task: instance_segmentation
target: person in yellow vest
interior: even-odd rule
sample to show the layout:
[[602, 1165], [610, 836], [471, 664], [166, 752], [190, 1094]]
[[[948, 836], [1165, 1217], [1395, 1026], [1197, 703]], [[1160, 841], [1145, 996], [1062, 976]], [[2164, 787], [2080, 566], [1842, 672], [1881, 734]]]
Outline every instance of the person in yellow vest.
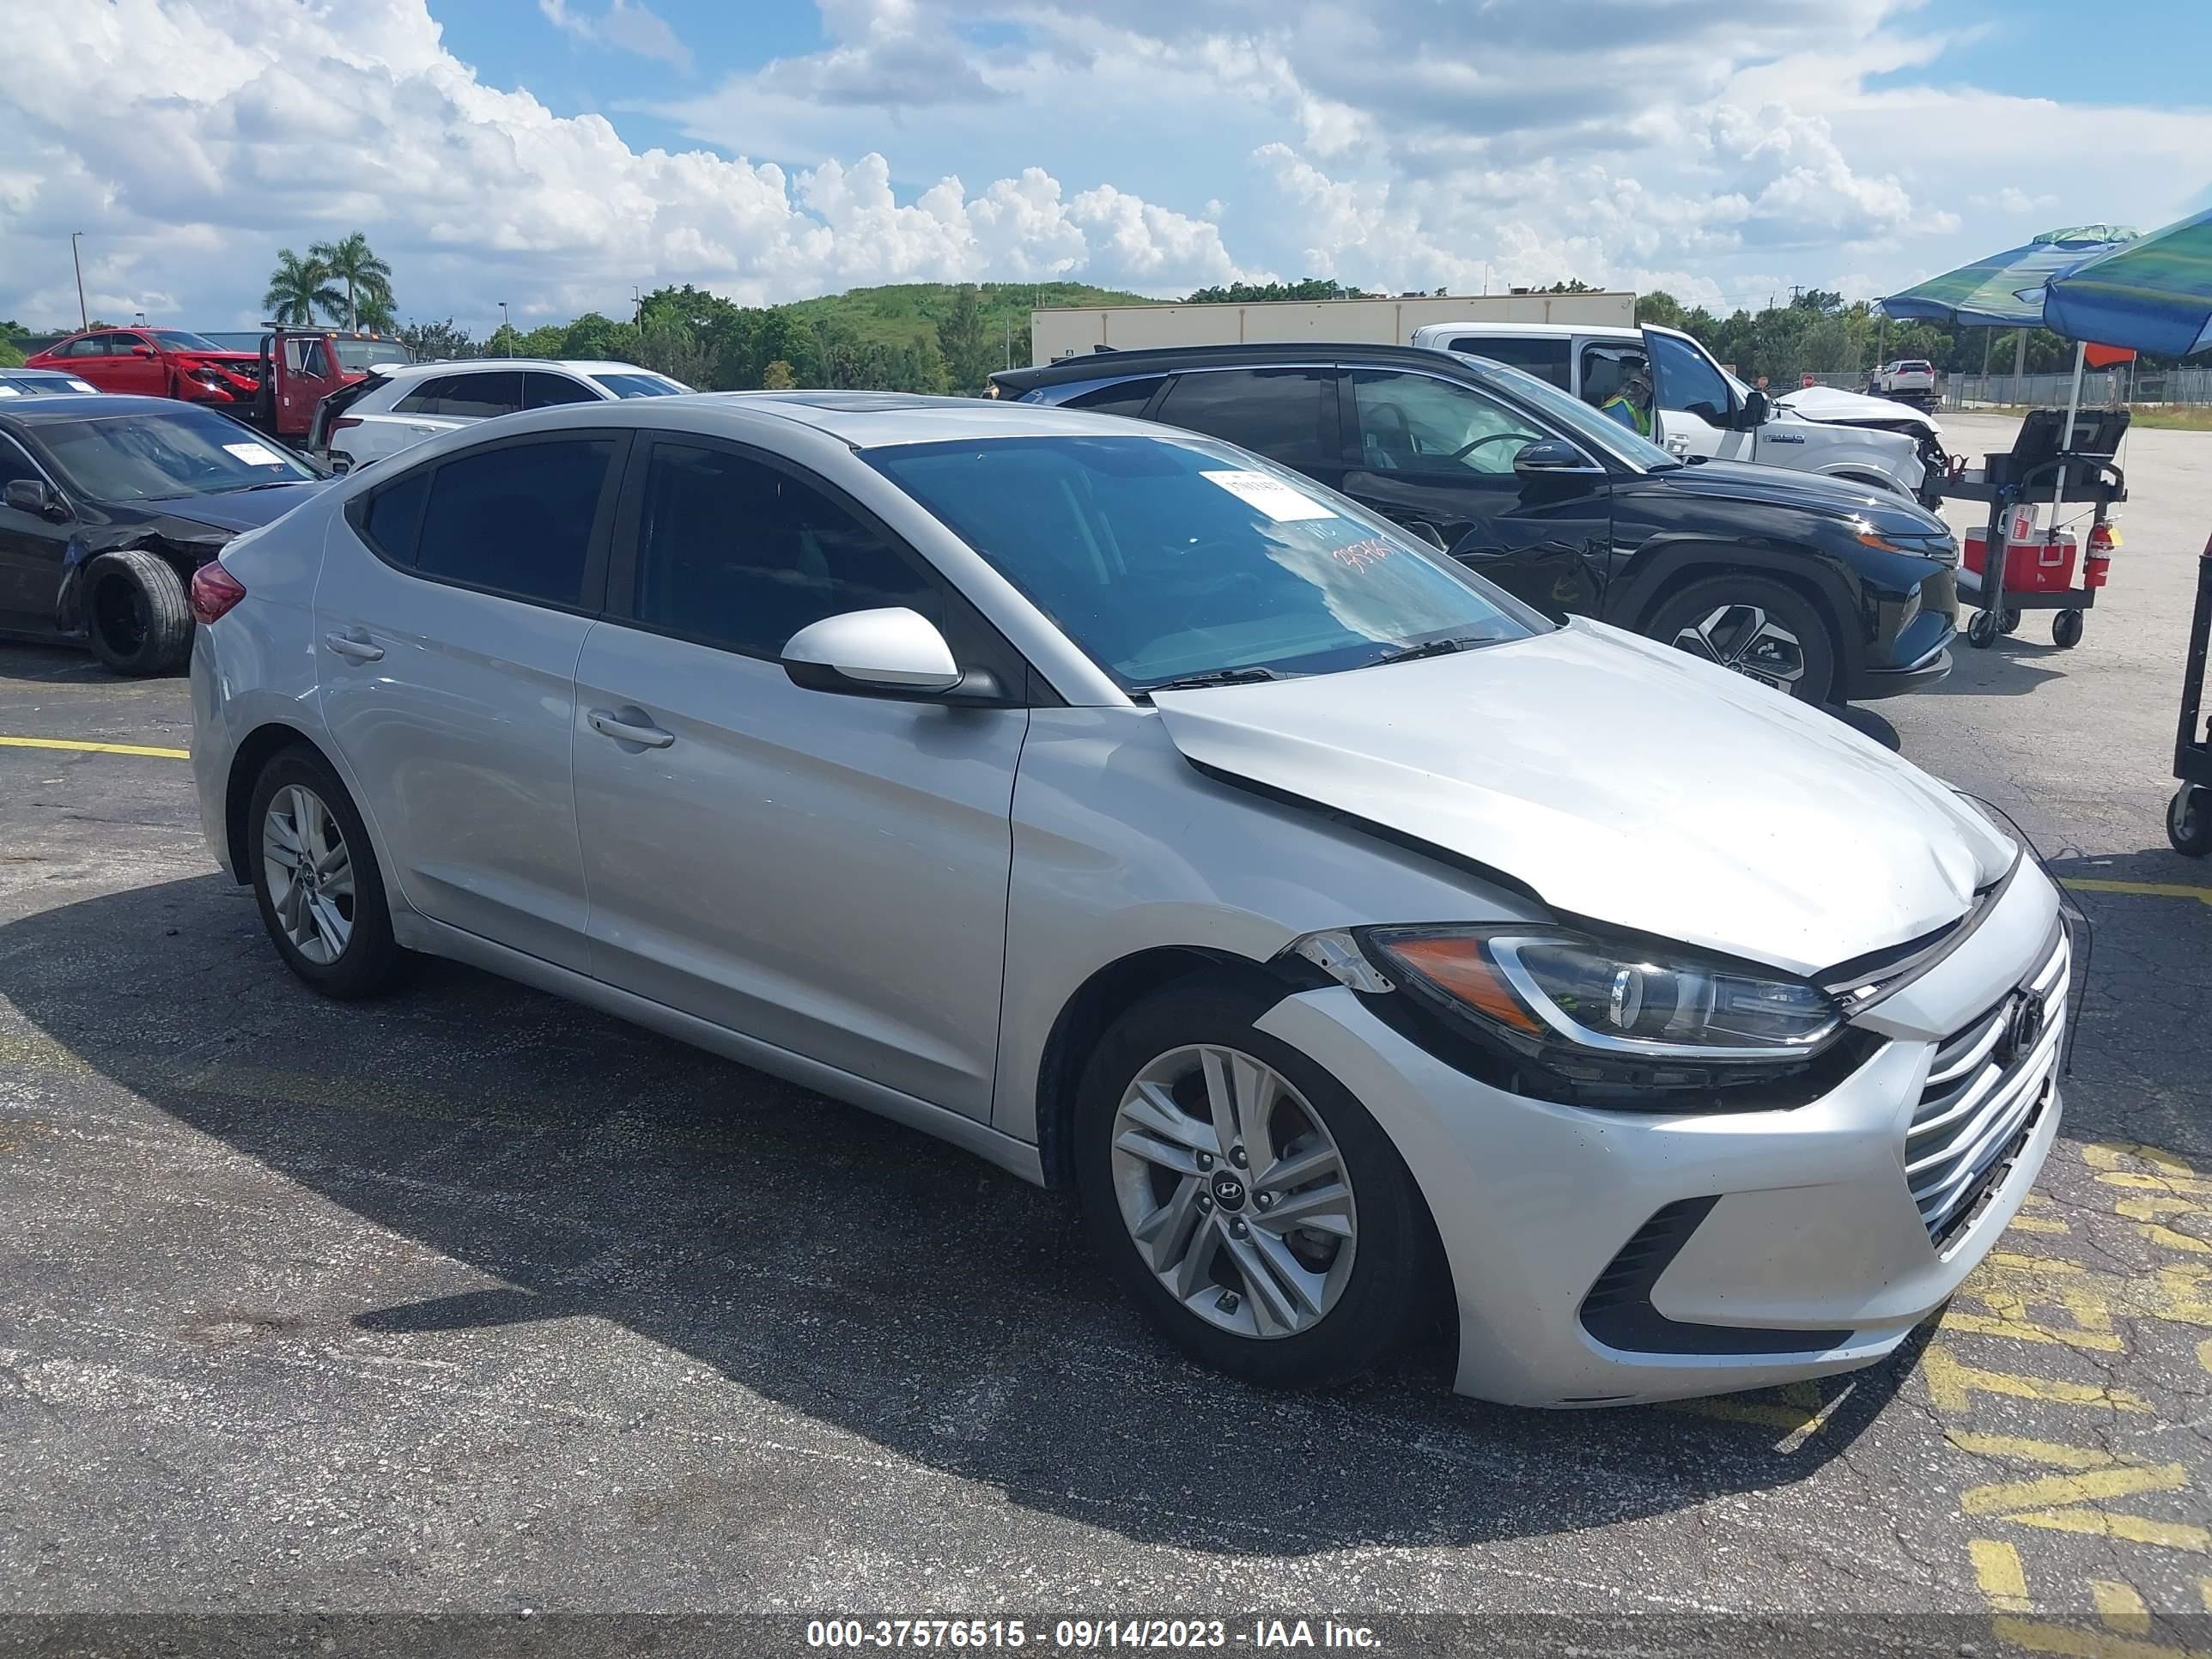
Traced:
[[1601, 405], [1599, 411], [1649, 440], [1652, 432], [1652, 385], [1648, 368], [1640, 366], [1633, 370], [1623, 386]]

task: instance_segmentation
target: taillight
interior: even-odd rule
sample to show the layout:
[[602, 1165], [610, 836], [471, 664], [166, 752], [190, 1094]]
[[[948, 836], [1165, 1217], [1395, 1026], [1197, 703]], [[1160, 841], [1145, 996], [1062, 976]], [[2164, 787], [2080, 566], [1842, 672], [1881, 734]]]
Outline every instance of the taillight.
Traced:
[[196, 620], [203, 626], [211, 625], [246, 597], [246, 588], [219, 562], [212, 562], [200, 568], [191, 578], [188, 590], [188, 604]]
[[363, 424], [363, 417], [341, 416], [333, 420], [330, 429], [333, 432], [353, 428]]

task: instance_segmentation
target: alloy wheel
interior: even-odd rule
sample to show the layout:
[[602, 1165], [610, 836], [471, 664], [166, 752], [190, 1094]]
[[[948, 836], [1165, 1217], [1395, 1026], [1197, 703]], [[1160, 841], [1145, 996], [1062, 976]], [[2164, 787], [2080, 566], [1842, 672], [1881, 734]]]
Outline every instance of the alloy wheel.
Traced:
[[1673, 642], [1677, 647], [1788, 693], [1805, 673], [1804, 649], [1797, 637], [1759, 605], [1738, 603], [1718, 605], [1701, 621], [1680, 629]]
[[262, 842], [264, 874], [271, 905], [286, 938], [307, 961], [323, 966], [335, 962], [344, 952], [352, 933], [356, 906], [355, 872], [343, 831], [328, 806], [311, 788], [289, 784], [272, 797], [264, 820]]
[[1286, 1078], [1249, 1054], [1219, 1045], [1193, 1045], [1161, 1054], [1135, 1073], [1115, 1114], [1112, 1153], [1113, 1179], [1122, 1218], [1145, 1263], [1177, 1302], [1211, 1325], [1248, 1338], [1279, 1339], [1310, 1331], [1334, 1307], [1352, 1272], [1358, 1237], [1357, 1211], [1346, 1162], [1325, 1122]]

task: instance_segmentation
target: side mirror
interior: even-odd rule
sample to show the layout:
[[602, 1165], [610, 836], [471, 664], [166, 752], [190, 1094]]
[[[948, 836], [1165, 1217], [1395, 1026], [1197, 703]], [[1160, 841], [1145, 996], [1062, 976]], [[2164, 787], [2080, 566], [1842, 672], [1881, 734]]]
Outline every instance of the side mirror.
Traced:
[[47, 519], [58, 520], [67, 516], [65, 507], [43, 481], [37, 479], [15, 479], [5, 483], [3, 498], [6, 507]]
[[1594, 474], [1602, 470], [1589, 461], [1576, 446], [1562, 439], [1543, 439], [1524, 445], [1514, 456], [1514, 467], [1517, 474]]
[[1770, 411], [1769, 399], [1765, 392], [1754, 388], [1749, 391], [1735, 423], [1740, 428], [1751, 429], [1765, 422]]
[[1423, 541], [1439, 552], [1447, 551], [1446, 544], [1440, 532], [1435, 525], [1425, 521], [1416, 521], [1404, 526], [1408, 533]]
[[131, 355], [138, 358], [152, 358], [155, 354], [151, 347], [143, 343], [132, 345]]
[[965, 678], [944, 637], [932, 622], [909, 608], [894, 607], [854, 611], [826, 617], [799, 630], [785, 645], [781, 658], [789, 679], [803, 688], [853, 695], [927, 699], [955, 690]]

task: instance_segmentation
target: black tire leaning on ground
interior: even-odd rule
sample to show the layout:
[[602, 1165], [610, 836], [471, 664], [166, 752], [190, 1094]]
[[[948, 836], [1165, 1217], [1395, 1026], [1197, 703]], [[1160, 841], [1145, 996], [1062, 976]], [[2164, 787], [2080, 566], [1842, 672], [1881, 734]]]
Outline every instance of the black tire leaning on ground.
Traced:
[[[1639, 631], [1664, 644], [1677, 645], [1680, 634], [1698, 629], [1726, 607], [1749, 606], [1763, 614], [1796, 641], [1803, 671], [1790, 688], [1790, 694], [1802, 701], [1826, 706], [1836, 700], [1836, 655], [1832, 635], [1820, 609], [1795, 588], [1773, 579], [1750, 574], [1729, 574], [1703, 578], [1663, 597]], [[1725, 654], [1729, 639], [1724, 634], [1719, 653], [1692, 652], [1706, 659]]]
[[[249, 877], [263, 922], [286, 966], [319, 994], [343, 1001], [380, 995], [399, 983], [419, 959], [396, 943], [380, 872], [362, 820], [341, 781], [322, 757], [303, 745], [283, 749], [264, 764], [252, 792], [245, 842]], [[342, 835], [353, 873], [350, 935], [342, 953], [328, 963], [310, 961], [286, 934], [272, 896], [263, 838], [271, 804], [280, 791], [295, 786], [308, 789], [325, 805]]]
[[[1104, 1034], [1084, 1072], [1074, 1112], [1073, 1170], [1087, 1232], [1113, 1275], [1152, 1322], [1195, 1360], [1250, 1383], [1299, 1389], [1346, 1380], [1370, 1370], [1413, 1335], [1439, 1283], [1432, 1229], [1412, 1177], [1388, 1136], [1345, 1086], [1309, 1057], [1253, 1026], [1272, 1003], [1227, 977], [1200, 975], [1165, 987], [1128, 1009]], [[1356, 1248], [1349, 1275], [1334, 1304], [1308, 1331], [1268, 1339], [1238, 1335], [1206, 1322], [1176, 1300], [1141, 1256], [1121, 1209], [1111, 1164], [1115, 1118], [1126, 1089], [1143, 1066], [1175, 1048], [1214, 1043], [1243, 1051], [1279, 1073], [1322, 1121], [1347, 1170], [1357, 1215]]]
[[100, 554], [87, 563], [83, 578], [82, 606], [88, 642], [100, 660], [115, 672], [137, 678], [180, 672], [188, 664], [194, 623], [186, 601], [184, 582], [168, 563], [144, 550], [127, 549]]

